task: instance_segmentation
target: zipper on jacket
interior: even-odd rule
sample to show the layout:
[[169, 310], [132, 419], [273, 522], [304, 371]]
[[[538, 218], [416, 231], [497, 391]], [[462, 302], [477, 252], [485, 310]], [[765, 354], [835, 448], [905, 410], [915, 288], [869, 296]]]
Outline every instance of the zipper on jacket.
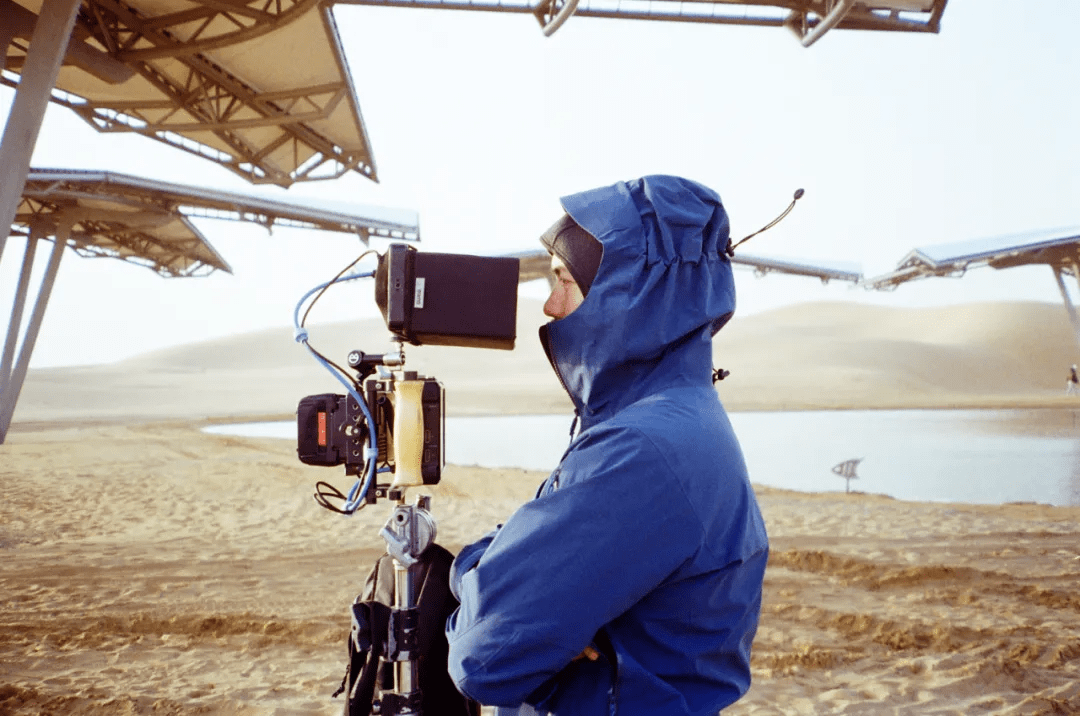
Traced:
[[562, 387], [574, 405], [574, 420], [570, 428], [571, 443], [574, 436], [574, 432], [581, 414], [581, 407], [578, 406], [578, 401], [568, 388], [555, 360], [550, 346], [549, 337], [549, 329], [547, 324], [540, 326], [539, 333], [540, 341], [547, 357]]

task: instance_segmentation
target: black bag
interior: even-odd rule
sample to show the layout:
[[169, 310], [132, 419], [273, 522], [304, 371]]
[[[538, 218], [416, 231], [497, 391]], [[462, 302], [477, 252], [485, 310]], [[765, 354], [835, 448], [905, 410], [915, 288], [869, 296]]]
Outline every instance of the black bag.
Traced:
[[[444, 630], [447, 619], [459, 605], [449, 588], [449, 572], [454, 556], [438, 544], [431, 544], [419, 558], [417, 613], [417, 650], [419, 654], [419, 685], [422, 693], [421, 710], [423, 716], [480, 716], [480, 705], [459, 693], [447, 672], [448, 644]], [[349, 665], [342, 687], [333, 695], [346, 694], [344, 716], [367, 716], [380, 711], [372, 709], [375, 702], [382, 703], [384, 688], [389, 689], [393, 683], [393, 662], [382, 659], [393, 647], [388, 644], [393, 635], [388, 634], [395, 589], [393, 557], [385, 553], [376, 563], [367, 579], [364, 590], [352, 606], [352, 630], [349, 637]]]

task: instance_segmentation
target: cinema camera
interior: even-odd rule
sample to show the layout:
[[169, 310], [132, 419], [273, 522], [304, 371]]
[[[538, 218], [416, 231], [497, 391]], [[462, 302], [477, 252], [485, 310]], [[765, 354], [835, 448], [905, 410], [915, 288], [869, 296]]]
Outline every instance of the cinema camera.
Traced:
[[[306, 465], [343, 466], [347, 475], [368, 478], [361, 494], [351, 500], [333, 490], [316, 494], [321, 505], [334, 509], [325, 497], [346, 498], [345, 513], [383, 497], [397, 499], [405, 487], [438, 484], [444, 462], [444, 389], [437, 379], [405, 370], [404, 343], [512, 350], [515, 341], [519, 260], [515, 258], [426, 253], [404, 244], [392, 244], [377, 262], [374, 297], [398, 350], [380, 355], [354, 350], [348, 356], [348, 365], [357, 377], [342, 380], [348, 373], [332, 363], [349, 395], [325, 394], [303, 397], [297, 409], [298, 457]], [[369, 273], [333, 280], [311, 292], [344, 280], [373, 276]], [[392, 473], [393, 482], [381, 483], [371, 475]], [[306, 332], [297, 338], [306, 344]]]
[[[347, 395], [325, 394], [303, 397], [297, 408], [298, 456], [306, 465], [341, 466], [357, 480], [348, 495], [320, 480], [314, 497], [321, 506], [348, 515], [384, 497], [397, 503], [380, 533], [394, 562], [394, 590], [387, 643], [380, 662], [393, 677], [380, 689], [380, 714], [421, 714], [422, 693], [419, 680], [418, 595], [422, 553], [434, 542], [436, 530], [428, 496], [420, 496], [413, 505], [406, 504], [406, 488], [439, 483], [444, 462], [444, 389], [437, 379], [405, 370], [404, 343], [512, 350], [515, 341], [519, 260], [514, 258], [425, 253], [404, 244], [392, 244], [379, 259], [375, 272], [343, 275], [368, 254], [362, 255], [333, 280], [311, 290], [298, 304], [295, 315], [314, 293], [311, 305], [332, 285], [348, 280], [375, 277], [375, 299], [398, 350], [380, 355], [353, 350], [347, 358], [355, 377], [311, 348], [302, 321], [295, 320], [296, 338], [346, 387]], [[373, 632], [359, 601], [352, 606], [352, 649], [362, 650], [362, 635]], [[363, 695], [351, 668], [343, 687], [347, 694], [346, 714]], [[381, 483], [377, 476], [390, 474], [393, 480]]]

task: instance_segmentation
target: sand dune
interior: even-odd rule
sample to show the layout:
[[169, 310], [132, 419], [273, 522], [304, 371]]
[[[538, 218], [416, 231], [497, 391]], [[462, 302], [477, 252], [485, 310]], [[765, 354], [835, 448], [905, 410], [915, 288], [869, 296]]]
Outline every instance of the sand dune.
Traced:
[[[715, 339], [715, 364], [733, 372], [720, 386], [720, 394], [730, 410], [878, 407], [961, 407], [1063, 405], [1064, 372], [1080, 355], [1063, 307], [1037, 303], [976, 304], [933, 309], [896, 309], [848, 303], [824, 303], [801, 305], [746, 317], [736, 317]], [[341, 387], [294, 342], [289, 327], [163, 350], [111, 365], [31, 370], [16, 415], [16, 426], [44, 421], [291, 416], [300, 397], [321, 392], [341, 392]], [[408, 368], [439, 377], [446, 387], [450, 414], [548, 413], [568, 411], [570, 405], [534, 336], [543, 319], [539, 301], [523, 301], [519, 311], [518, 347], [512, 352], [432, 346], [407, 347]], [[311, 343], [326, 356], [342, 364], [351, 348], [380, 353], [390, 346], [382, 321], [376, 320], [311, 326]]]
[[972, 407], [1061, 404], [1067, 367], [1080, 359], [1080, 352], [1063, 306], [1030, 302], [972, 304], [937, 308], [905, 309], [845, 303], [804, 304], [732, 321], [716, 338], [715, 362], [733, 372], [720, 391], [730, 409], [759, 409], [764, 401], [789, 409], [813, 407]]

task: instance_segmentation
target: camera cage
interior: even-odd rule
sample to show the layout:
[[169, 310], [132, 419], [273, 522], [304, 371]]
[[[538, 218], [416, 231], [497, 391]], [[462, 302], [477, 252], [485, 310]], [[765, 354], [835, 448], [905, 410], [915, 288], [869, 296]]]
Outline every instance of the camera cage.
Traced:
[[[358, 480], [347, 496], [326, 482], [317, 482], [315, 498], [320, 505], [335, 512], [350, 514], [382, 497], [401, 501], [405, 487], [439, 484], [444, 461], [443, 447], [445, 438], [444, 389], [437, 379], [404, 370], [403, 350], [395, 353], [371, 354], [356, 350], [349, 354], [349, 365], [357, 372], [347, 395], [323, 394], [304, 397], [297, 406], [298, 458], [306, 464], [320, 466], [344, 465], [346, 474], [355, 476]], [[379, 475], [393, 474], [392, 482], [379, 482]], [[345, 503], [339, 508], [333, 501]]]

